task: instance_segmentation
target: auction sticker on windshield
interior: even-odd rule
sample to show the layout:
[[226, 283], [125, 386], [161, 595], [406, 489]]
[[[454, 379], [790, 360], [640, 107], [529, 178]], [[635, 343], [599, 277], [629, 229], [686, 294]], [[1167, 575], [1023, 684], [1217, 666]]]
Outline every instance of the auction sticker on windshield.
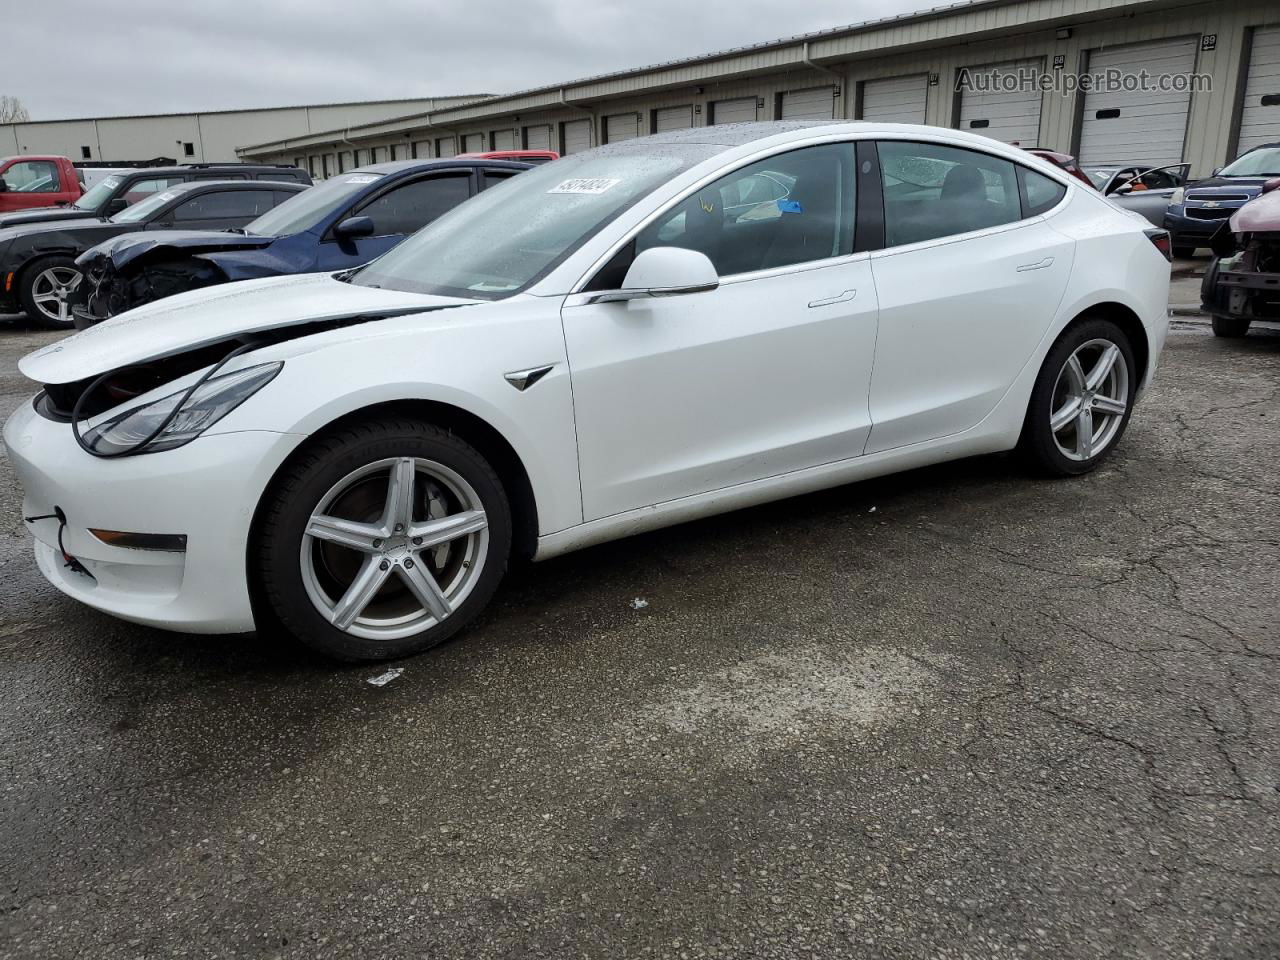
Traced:
[[577, 194], [596, 195], [601, 194], [623, 181], [615, 178], [576, 178], [563, 181], [555, 187], [547, 191], [550, 194]]
[[349, 184], [365, 184], [374, 182], [379, 179], [379, 175], [365, 174], [358, 174], [347, 178], [345, 182]]

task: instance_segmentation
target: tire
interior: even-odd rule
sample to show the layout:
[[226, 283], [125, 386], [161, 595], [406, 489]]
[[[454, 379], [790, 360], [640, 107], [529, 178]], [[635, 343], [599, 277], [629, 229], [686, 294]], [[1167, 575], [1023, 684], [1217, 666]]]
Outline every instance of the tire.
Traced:
[[[1131, 415], [1138, 377], [1130, 341], [1120, 327], [1107, 319], [1089, 317], [1068, 328], [1048, 352], [1033, 388], [1020, 441], [1020, 448], [1036, 469], [1053, 476], [1075, 476], [1091, 472], [1113, 451], [1122, 437]], [[1069, 415], [1071, 398], [1089, 401], [1088, 427], [1084, 427], [1081, 416], [1068, 416], [1056, 432], [1053, 426], [1054, 414]], [[1115, 347], [1107, 374], [1092, 390], [1087, 383], [1101, 368], [1096, 364]], [[1078, 371], [1068, 367], [1073, 356], [1080, 362]], [[1118, 413], [1118, 403], [1123, 400], [1123, 411]]]
[[[262, 501], [250, 553], [250, 570], [256, 594], [268, 613], [306, 646], [335, 659], [352, 662], [378, 661], [417, 654], [446, 641], [473, 620], [488, 603], [503, 578], [511, 552], [513, 520], [501, 479], [484, 457], [462, 439], [437, 427], [404, 418], [353, 424], [313, 440], [275, 480]], [[405, 485], [414, 492], [408, 511], [390, 508]], [[426, 532], [425, 548], [412, 539], [415, 530]], [[394, 517], [411, 520], [406, 529], [395, 528]], [[361, 546], [337, 542], [333, 537], [350, 538]]]
[[1240, 338], [1246, 336], [1251, 326], [1251, 320], [1247, 318], [1213, 315], [1211, 319], [1214, 336], [1225, 338]]
[[1176, 245], [1172, 247], [1172, 254], [1175, 259], [1189, 259], [1194, 257], [1197, 248], [1193, 246], [1186, 246]]
[[64, 256], [48, 256], [32, 261], [23, 271], [20, 282], [19, 297], [26, 315], [31, 322], [46, 329], [61, 330], [74, 330], [74, 323], [64, 299], [60, 311], [57, 302], [46, 299], [60, 289], [75, 289], [84, 279], [73, 258]]

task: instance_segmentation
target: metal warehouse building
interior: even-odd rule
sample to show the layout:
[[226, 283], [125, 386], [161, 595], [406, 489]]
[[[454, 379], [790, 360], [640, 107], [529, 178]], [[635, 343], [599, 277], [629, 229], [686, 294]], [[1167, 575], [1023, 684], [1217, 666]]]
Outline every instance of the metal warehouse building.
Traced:
[[482, 99], [483, 94], [439, 98], [398, 100], [172, 114], [55, 120], [0, 124], [0, 156], [37, 153], [66, 156], [75, 161], [123, 162], [170, 156], [184, 162], [235, 162], [237, 147], [263, 139], [302, 136], [339, 127], [381, 121], [411, 113], [442, 109]]
[[[1072, 152], [1088, 163], [1189, 161], [1199, 176], [1258, 143], [1280, 141], [1280, 7], [1273, 1], [1178, 2], [1174, 0], [979, 0], [506, 95], [408, 102], [395, 118], [343, 117], [321, 130], [313, 117], [304, 130], [242, 111], [243, 127], [219, 136], [237, 143], [240, 158], [305, 165], [318, 178], [382, 159], [443, 156], [485, 149], [553, 149], [565, 153], [662, 130], [746, 120], [798, 118], [919, 122], [971, 130], [1006, 141]], [[1204, 75], [1199, 88], [1156, 92], [979, 89], [960, 80], [993, 69], [1055, 78], [1114, 70], [1121, 74]], [[22, 149], [80, 154], [32, 136]], [[154, 118], [130, 118], [139, 130]], [[0, 128], [0, 152], [6, 151], [5, 128]]]
[[[1002, 140], [1072, 152], [1090, 164], [1117, 161], [1192, 162], [1194, 175], [1206, 174], [1250, 146], [1280, 139], [1280, 7], [1274, 2], [1178, 2], [1170, 0], [980, 0], [517, 93], [333, 132], [277, 139], [241, 148], [242, 158], [308, 164], [318, 176], [384, 157], [431, 157], [481, 149], [548, 148], [570, 153], [604, 143], [669, 129], [745, 120], [838, 118], [914, 122], [973, 130]], [[960, 73], [994, 67], [1043, 73], [1119, 71], [1208, 75], [1208, 89], [1160, 93], [957, 90]]]

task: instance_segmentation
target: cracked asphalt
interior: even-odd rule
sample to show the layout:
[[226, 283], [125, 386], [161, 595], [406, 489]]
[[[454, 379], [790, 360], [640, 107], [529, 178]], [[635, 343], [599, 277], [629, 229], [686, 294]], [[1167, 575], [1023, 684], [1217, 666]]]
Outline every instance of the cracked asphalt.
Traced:
[[[515, 571], [486, 618], [457, 641], [412, 661], [383, 688], [366, 682], [381, 670], [319, 663], [277, 637], [187, 637], [127, 625], [80, 607], [44, 584], [31, 562], [10, 467], [0, 469], [0, 958], [459, 957], [1273, 958], [1280, 954], [1280, 422], [1277, 415], [1280, 334], [1266, 330], [1241, 341], [1214, 340], [1202, 322], [1176, 322], [1160, 374], [1115, 457], [1090, 478], [1053, 482], [1029, 478], [1010, 457], [981, 458], [834, 490], [644, 536]], [[51, 336], [0, 325], [0, 403], [5, 414], [29, 395], [14, 360]]]

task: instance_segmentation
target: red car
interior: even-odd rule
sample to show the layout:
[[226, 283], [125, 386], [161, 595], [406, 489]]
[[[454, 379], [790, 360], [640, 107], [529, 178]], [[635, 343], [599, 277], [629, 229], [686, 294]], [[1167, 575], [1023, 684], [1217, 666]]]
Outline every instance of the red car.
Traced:
[[560, 158], [556, 151], [542, 150], [502, 150], [500, 151], [474, 152], [459, 154], [458, 158], [477, 159], [493, 159], [523, 162], [533, 164], [543, 164]]
[[59, 156], [25, 155], [0, 158], [0, 214], [20, 210], [70, 204], [84, 193], [76, 170], [68, 158]]
[[1069, 155], [1041, 148], [1026, 148], [1028, 152], [1052, 163], [1087, 185], [1096, 190], [1096, 186], [1078, 165], [1075, 158]]

